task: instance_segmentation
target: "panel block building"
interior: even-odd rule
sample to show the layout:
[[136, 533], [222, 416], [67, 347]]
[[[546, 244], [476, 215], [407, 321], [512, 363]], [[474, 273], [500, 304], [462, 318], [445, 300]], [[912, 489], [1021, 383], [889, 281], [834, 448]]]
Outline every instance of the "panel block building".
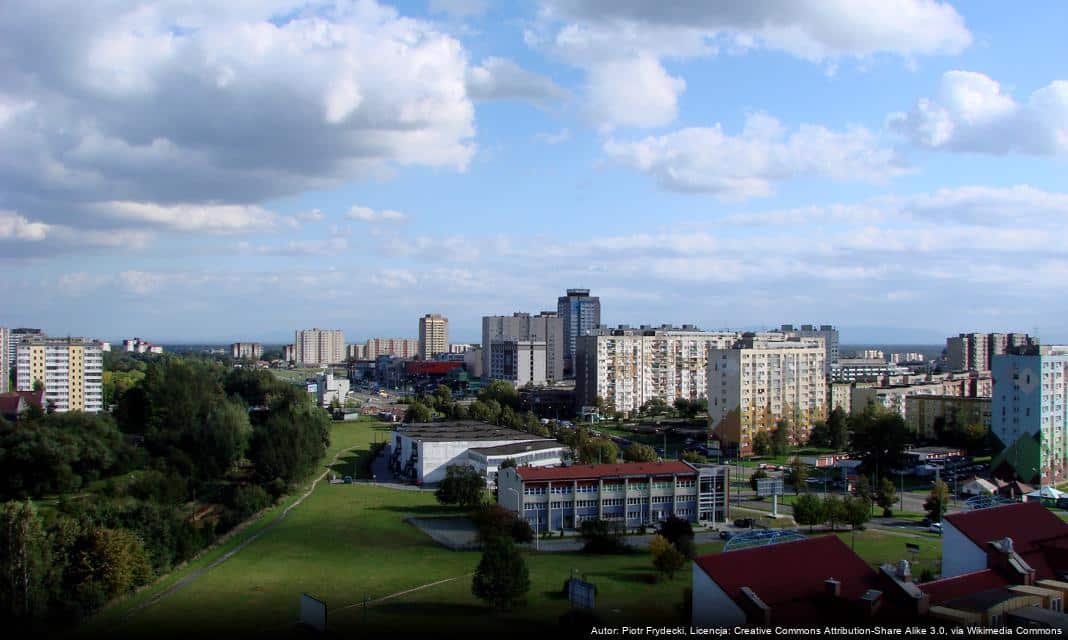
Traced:
[[99, 343], [79, 338], [48, 338], [41, 336], [30, 336], [18, 344], [16, 354], [17, 391], [32, 391], [37, 382], [44, 384], [44, 402], [46, 407], [57, 412], [75, 411], [96, 412], [103, 410], [103, 389], [102, 385], [103, 363], [101, 347]]

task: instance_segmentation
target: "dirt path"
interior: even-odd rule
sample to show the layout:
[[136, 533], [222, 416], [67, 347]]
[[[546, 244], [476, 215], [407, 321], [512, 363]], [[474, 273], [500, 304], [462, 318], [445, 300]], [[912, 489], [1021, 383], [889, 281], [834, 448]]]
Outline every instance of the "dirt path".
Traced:
[[225, 562], [281, 524], [291, 510], [298, 506], [313, 493], [316, 487], [331, 471], [330, 467], [337, 463], [341, 455], [358, 447], [354, 446], [337, 452], [322, 474], [313, 481], [306, 492], [301, 495], [283, 510], [276, 519], [212, 562], [185, 575], [169, 587], [144, 602], [132, 607], [122, 614], [119, 624], [125, 622], [138, 613], [156, 604], [168, 596], [187, 586], [209, 571]]

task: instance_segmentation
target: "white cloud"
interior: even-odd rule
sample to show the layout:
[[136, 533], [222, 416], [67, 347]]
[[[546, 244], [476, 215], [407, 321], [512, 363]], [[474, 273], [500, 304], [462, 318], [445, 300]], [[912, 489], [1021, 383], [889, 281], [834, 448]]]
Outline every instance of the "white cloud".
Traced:
[[230, 205], [206, 205], [184, 204], [168, 206], [145, 202], [106, 202], [93, 206], [99, 213], [128, 223], [143, 224], [184, 232], [225, 233], [242, 233], [271, 230], [279, 223], [279, 216], [258, 206]]
[[447, 14], [456, 17], [477, 17], [483, 15], [488, 10], [489, 6], [488, 0], [429, 0], [428, 7], [429, 11], [434, 14]]
[[333, 237], [321, 240], [294, 240], [278, 245], [272, 245], [262, 244], [256, 245], [246, 242], [239, 243], [238, 248], [239, 252], [246, 255], [300, 257], [319, 256], [330, 256], [345, 252], [349, 247], [348, 239], [341, 237]]
[[863, 127], [851, 127], [839, 132], [815, 125], [803, 125], [789, 134], [777, 119], [759, 113], [748, 116], [743, 130], [737, 137], [726, 134], [719, 123], [711, 127], [682, 129], [662, 136], [651, 136], [635, 141], [606, 140], [604, 149], [609, 158], [653, 177], [662, 188], [681, 192], [713, 194], [725, 199], [740, 199], [769, 195], [774, 192], [775, 183], [802, 176], [820, 176], [840, 180], [881, 181], [907, 172], [893, 151], [880, 146], [877, 137]]
[[570, 130], [568, 128], [564, 128], [556, 132], [551, 133], [547, 132], [536, 133], [535, 138], [540, 141], [550, 145], [556, 145], [570, 140], [571, 136]]
[[[460, 42], [425, 21], [402, 17], [394, 9], [369, 0], [341, 4], [279, 0], [268, 2], [113, 4], [75, 7], [36, 3], [4, 4], [0, 26], [0, 184], [7, 205], [45, 223], [84, 228], [115, 224], [117, 219], [97, 203], [137, 203], [123, 212], [165, 229], [236, 229], [259, 224], [260, 214], [250, 207], [267, 200], [383, 174], [410, 165], [465, 171], [475, 151], [474, 107], [466, 89], [468, 58]], [[206, 211], [212, 214], [181, 221], [170, 214]], [[217, 209], [230, 205], [246, 207], [243, 212]]]
[[98, 248], [117, 249], [144, 249], [153, 238], [151, 232], [135, 229], [102, 230], [98, 229], [80, 229], [65, 225], [50, 224], [28, 218], [15, 211], [0, 209], [0, 246], [3, 250], [2, 257], [32, 257], [63, 254], [75, 251]]
[[13, 211], [0, 210], [0, 240], [42, 241], [48, 236], [49, 225], [38, 222], [33, 222]]
[[701, 0], [678, 0], [666, 3], [641, 0], [543, 0], [538, 23], [524, 33], [527, 43], [587, 72], [586, 99], [592, 119], [602, 128], [621, 126], [655, 127], [670, 123], [675, 117], [678, 97], [686, 88], [682, 79], [671, 76], [663, 67], [663, 59], [681, 60], [715, 55], [724, 49], [737, 55], [751, 49], [773, 49], [835, 69], [842, 58], [866, 59], [879, 54], [899, 55], [911, 61], [914, 56], [958, 53], [971, 43], [971, 35], [959, 14], [948, 3], [931, 0], [795, 0], [787, 3], [769, 0], [730, 3]]
[[318, 209], [312, 209], [312, 210], [300, 212], [294, 216], [299, 222], [321, 222], [325, 217], [322, 211]]
[[1034, 155], [1054, 155], [1068, 153], [1068, 81], [1058, 80], [1032, 93], [1026, 103], [1019, 103], [994, 80], [980, 73], [955, 70], [943, 74], [937, 97], [920, 99], [910, 112], [891, 114], [888, 120], [891, 129], [905, 136], [914, 144], [925, 148], [994, 154], [1020, 153]]
[[567, 98], [567, 92], [556, 84], [548, 77], [524, 69], [511, 60], [498, 57], [488, 57], [477, 67], [468, 68], [466, 82], [467, 93], [475, 100], [524, 100], [540, 104]]
[[357, 205], [353, 205], [346, 214], [347, 218], [363, 222], [374, 223], [397, 223], [406, 222], [408, 215], [394, 210], [387, 209], [376, 211], [368, 207]]

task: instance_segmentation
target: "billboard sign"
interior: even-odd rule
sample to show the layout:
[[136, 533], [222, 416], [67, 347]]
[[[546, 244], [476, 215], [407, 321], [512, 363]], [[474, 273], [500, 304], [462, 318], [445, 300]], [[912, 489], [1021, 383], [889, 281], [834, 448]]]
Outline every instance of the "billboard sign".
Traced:
[[781, 477], [773, 478], [761, 478], [757, 480], [757, 495], [762, 497], [771, 496], [783, 495], [783, 481]]
[[569, 581], [569, 600], [573, 606], [588, 609], [593, 609], [595, 602], [595, 587], [592, 583], [572, 577]]

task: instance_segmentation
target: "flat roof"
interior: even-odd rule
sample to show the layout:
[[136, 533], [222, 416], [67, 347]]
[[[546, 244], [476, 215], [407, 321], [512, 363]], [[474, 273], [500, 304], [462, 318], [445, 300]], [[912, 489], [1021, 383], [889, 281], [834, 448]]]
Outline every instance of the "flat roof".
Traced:
[[543, 439], [529, 441], [489, 447], [472, 448], [471, 450], [487, 456], [504, 455], [561, 448], [566, 448], [568, 446], [555, 440]]
[[979, 612], [985, 611], [1003, 602], [1026, 595], [1017, 593], [1004, 588], [993, 588], [945, 601], [942, 606], [960, 610]]
[[559, 467], [519, 467], [516, 472], [525, 481], [578, 480], [620, 477], [681, 474], [696, 475], [697, 469], [687, 463], [679, 461], [664, 461], [651, 463], [594, 464]]
[[474, 421], [455, 421], [451, 422], [423, 423], [415, 423], [396, 428], [395, 433], [414, 439], [429, 441], [442, 441], [512, 440], [523, 441], [543, 440], [543, 438], [510, 428]]

